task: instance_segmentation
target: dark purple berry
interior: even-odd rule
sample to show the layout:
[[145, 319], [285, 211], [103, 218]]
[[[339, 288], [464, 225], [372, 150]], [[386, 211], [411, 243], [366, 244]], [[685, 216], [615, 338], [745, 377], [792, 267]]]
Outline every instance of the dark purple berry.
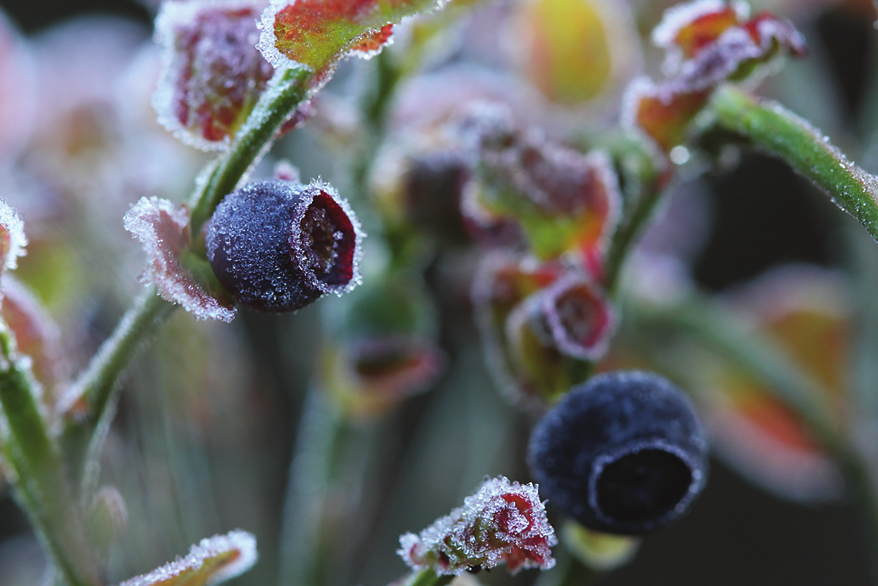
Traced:
[[647, 533], [664, 525], [681, 515], [705, 485], [707, 470], [707, 445], [703, 430], [688, 399], [670, 381], [651, 373], [618, 371], [596, 376], [586, 383], [575, 387], [539, 421], [530, 438], [528, 461], [541, 492], [551, 504], [586, 527], [608, 533], [632, 535]]
[[206, 241], [209, 261], [220, 283], [231, 292], [237, 303], [260, 311], [281, 312], [300, 309], [327, 293], [341, 294], [353, 288], [358, 282], [357, 263], [359, 258], [361, 234], [358, 221], [348, 206], [329, 185], [318, 183], [304, 185], [278, 180], [266, 180], [251, 183], [225, 197], [216, 210], [209, 225]]

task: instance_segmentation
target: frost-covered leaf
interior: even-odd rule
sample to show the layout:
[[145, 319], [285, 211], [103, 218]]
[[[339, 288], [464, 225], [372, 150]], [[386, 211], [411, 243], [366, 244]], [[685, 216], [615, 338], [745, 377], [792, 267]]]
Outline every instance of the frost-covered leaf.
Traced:
[[25, 248], [27, 241], [24, 231], [24, 224], [16, 211], [0, 198], [0, 272], [15, 269], [17, 265], [17, 258], [25, 255]]
[[743, 80], [757, 70], [766, 71], [764, 65], [779, 55], [802, 57], [807, 53], [804, 38], [790, 22], [765, 11], [751, 18], [746, 4], [739, 2], [728, 4], [720, 0], [695, 0], [668, 10], [652, 35], [653, 42], [668, 53], [663, 68], [668, 79], [658, 84], [637, 79], [627, 94], [622, 120], [628, 125], [641, 129], [666, 151], [683, 141], [686, 128], [706, 104], [713, 91], [721, 82]]
[[505, 562], [511, 573], [527, 568], [551, 569], [556, 562], [551, 556], [551, 549], [557, 542], [553, 528], [548, 522], [545, 509], [535, 486], [531, 484], [522, 485], [502, 476], [484, 481], [475, 494], [465, 499], [463, 507], [455, 509], [448, 515], [439, 519], [417, 535], [408, 533], [400, 537], [401, 548], [397, 553], [415, 570], [433, 569], [437, 575], [459, 575], [469, 570], [490, 569]]
[[179, 304], [199, 319], [216, 319], [230, 323], [235, 314], [233, 302], [213, 288], [209, 288], [206, 283], [212, 274], [204, 261], [206, 272], [199, 275], [194, 274], [193, 269], [202, 267], [194, 257], [187, 264], [185, 256], [192, 256], [188, 249], [189, 237], [187, 232], [188, 214], [185, 209], [178, 209], [169, 201], [154, 197], [140, 199], [124, 217], [124, 227], [142, 243], [150, 263], [142, 279], [156, 286], [161, 296], [168, 301]]
[[188, 554], [149, 573], [124, 582], [119, 586], [212, 586], [236, 577], [251, 568], [257, 560], [256, 541], [251, 534], [241, 531], [233, 531], [223, 535], [219, 535], [206, 539], [191, 547]]
[[59, 329], [38, 299], [22, 284], [9, 274], [5, 274], [0, 281], [3, 297], [0, 307], [0, 316], [14, 334], [19, 352], [30, 357], [33, 374], [46, 391], [43, 395], [44, 402], [50, 403], [57, 398], [52, 391], [57, 390], [59, 384], [64, 381], [68, 373], [68, 368], [61, 345]]
[[390, 39], [393, 25], [404, 17], [432, 10], [442, 4], [439, 0], [273, 0], [271, 6], [264, 11], [261, 18], [262, 32], [258, 46], [263, 55], [276, 67], [306, 68], [316, 74], [312, 82], [318, 85], [327, 79], [338, 62], [349, 54], [370, 56], [381, 49]]
[[689, 125], [694, 118], [706, 105], [710, 94], [710, 89], [696, 92], [680, 91], [680, 86], [668, 83], [657, 85], [651, 80], [644, 77], [634, 81], [629, 88], [624, 100], [623, 122], [625, 126], [639, 128], [655, 141], [664, 152], [668, 152], [675, 146], [683, 142]]
[[508, 114], [496, 109], [479, 109], [462, 122], [462, 135], [470, 150], [480, 181], [464, 208], [465, 213], [479, 210], [475, 217], [482, 214], [511, 217], [521, 225], [533, 253], [544, 260], [560, 257], [564, 252], [575, 252], [581, 255], [586, 266], [599, 272], [602, 256], [618, 221], [622, 201], [617, 177], [607, 156], [598, 151], [585, 155], [546, 140], [532, 132], [521, 132], [514, 127]]
[[248, 115], [274, 73], [273, 69], [256, 48], [259, 37], [256, 21], [259, 14], [266, 4], [265, 0], [190, 0], [186, 2], [164, 2], [156, 21], [156, 39], [163, 47], [163, 72], [153, 102], [163, 126], [185, 142], [204, 150], [224, 149]]

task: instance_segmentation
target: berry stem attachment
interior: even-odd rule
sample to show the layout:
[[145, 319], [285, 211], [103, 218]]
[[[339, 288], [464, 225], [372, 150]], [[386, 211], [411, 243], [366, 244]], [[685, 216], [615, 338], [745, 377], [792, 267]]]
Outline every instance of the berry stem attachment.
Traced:
[[652, 216], [657, 204], [665, 190], [667, 175], [660, 169], [655, 157], [644, 142], [636, 137], [625, 137], [608, 146], [609, 150], [618, 167], [622, 168], [622, 175], [625, 185], [625, 210], [622, 222], [612, 239], [607, 255], [604, 280], [606, 289], [611, 296], [616, 292], [622, 267], [629, 251]]
[[236, 135], [229, 150], [218, 162], [202, 188], [197, 189], [193, 197], [190, 225], [192, 234], [198, 234], [222, 199], [236, 188], [247, 172], [271, 144], [283, 124], [295, 110], [307, 97], [307, 78], [313, 75], [312, 71], [303, 68], [278, 70], [245, 122]]
[[0, 351], [2, 358], [0, 369], [0, 404], [7, 423], [2, 442], [4, 457], [15, 473], [14, 482], [20, 499], [57, 570], [60, 579], [69, 586], [98, 586], [101, 582], [94, 557], [89, 549], [80, 509], [77, 506], [66, 477], [59, 447], [50, 434], [45, 418], [37, 401], [30, 375], [17, 353], [12, 333], [4, 325], [0, 331]]
[[785, 161], [827, 194], [836, 205], [859, 221], [866, 229], [874, 240], [878, 241], [878, 177], [870, 174], [849, 160], [814, 127], [777, 103], [769, 100], [755, 98], [732, 86], [723, 86], [712, 96], [711, 107], [719, 126], [745, 137], [756, 147]]

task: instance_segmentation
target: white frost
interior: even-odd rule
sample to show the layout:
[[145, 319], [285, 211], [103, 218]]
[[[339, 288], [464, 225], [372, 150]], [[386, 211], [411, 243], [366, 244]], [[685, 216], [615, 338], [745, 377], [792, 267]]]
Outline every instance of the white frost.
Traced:
[[252, 534], [237, 529], [224, 535], [218, 535], [203, 540], [196, 545], [191, 546], [189, 553], [185, 556], [167, 564], [145, 575], [139, 576], [120, 584], [120, 586], [151, 586], [173, 578], [185, 572], [199, 569], [210, 559], [233, 552], [237, 553], [237, 557], [214, 572], [206, 582], [207, 586], [215, 585], [238, 576], [252, 567], [257, 560], [256, 540]]

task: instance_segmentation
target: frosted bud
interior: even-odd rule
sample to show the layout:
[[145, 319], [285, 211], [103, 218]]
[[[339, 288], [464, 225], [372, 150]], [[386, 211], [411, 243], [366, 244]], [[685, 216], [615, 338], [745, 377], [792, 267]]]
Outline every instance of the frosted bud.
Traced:
[[465, 499], [463, 507], [455, 509], [448, 515], [439, 519], [417, 535], [410, 533], [401, 536], [399, 555], [415, 570], [432, 569], [439, 575], [459, 575], [468, 570], [489, 569], [505, 562], [512, 574], [524, 568], [551, 569], [556, 562], [551, 556], [551, 549], [557, 542], [553, 528], [548, 522], [545, 509], [534, 484], [521, 485], [501, 476], [485, 480], [475, 494]]

